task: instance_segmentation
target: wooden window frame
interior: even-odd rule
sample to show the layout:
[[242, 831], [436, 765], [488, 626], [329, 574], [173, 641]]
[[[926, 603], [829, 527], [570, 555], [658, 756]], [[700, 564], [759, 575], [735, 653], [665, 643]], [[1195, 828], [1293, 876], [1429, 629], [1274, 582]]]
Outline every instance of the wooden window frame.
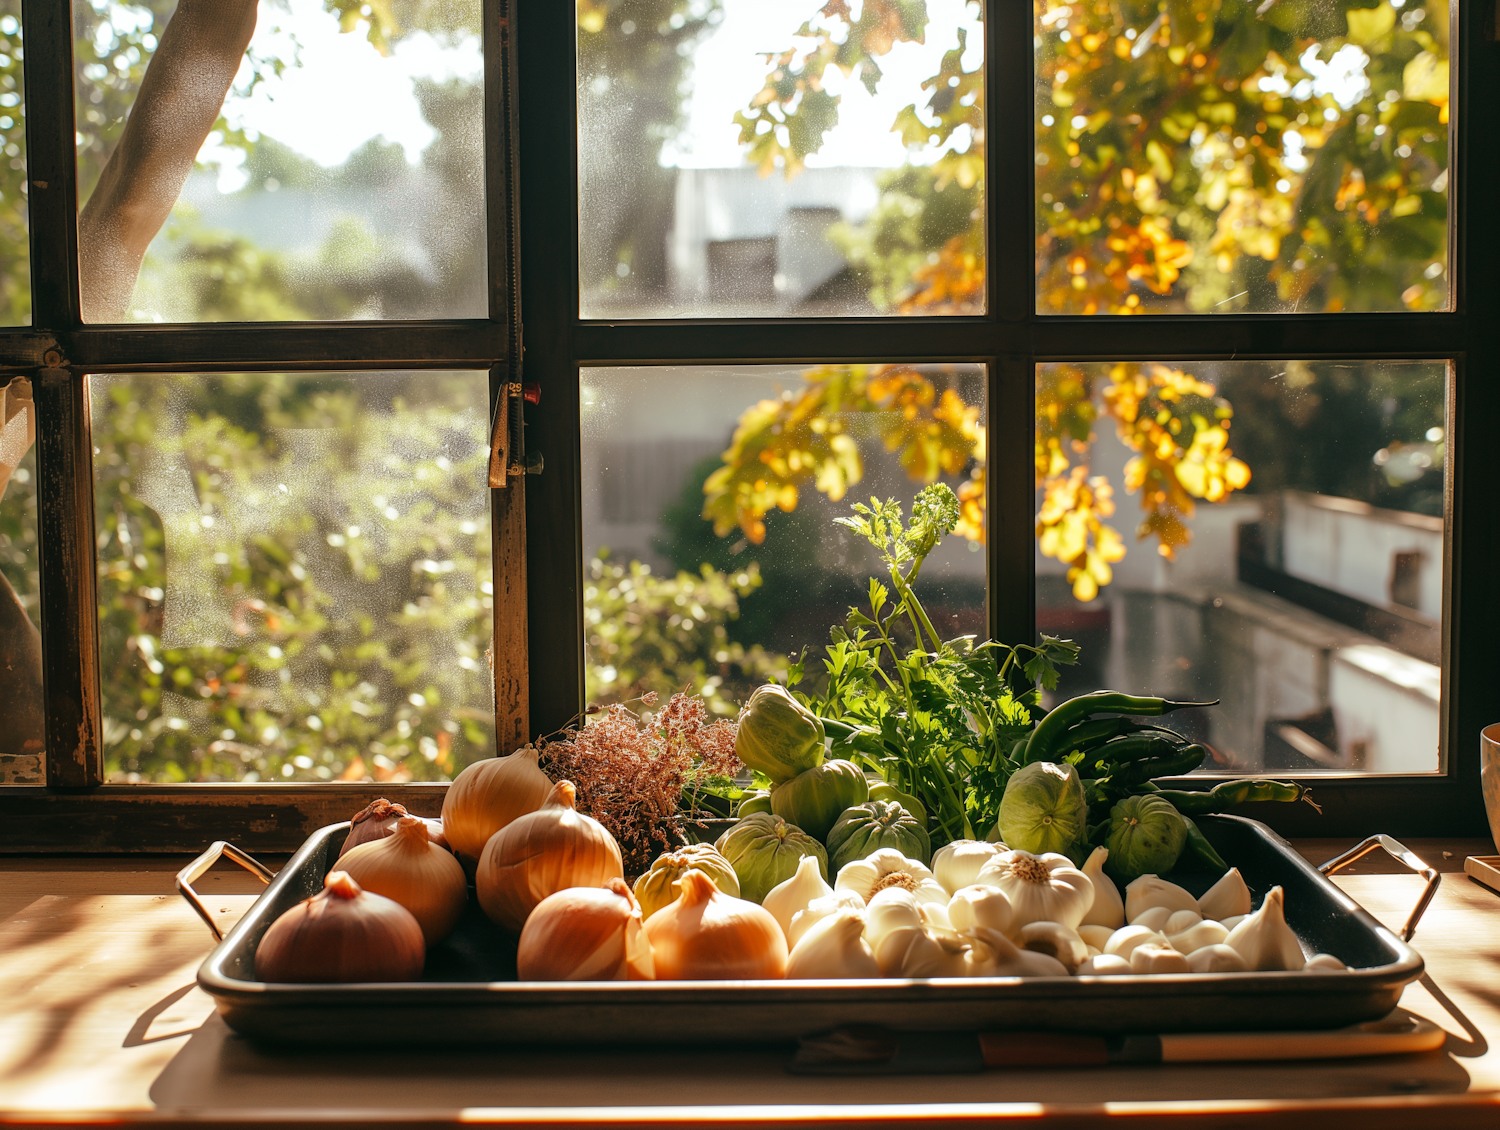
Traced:
[[262, 851], [294, 849], [316, 826], [343, 819], [376, 788], [424, 813], [436, 813], [445, 785], [253, 784], [109, 785], [102, 782], [88, 373], [488, 368], [492, 387], [520, 377], [524, 323], [525, 377], [542, 385], [541, 403], [529, 411], [529, 446], [542, 450], [546, 469], [519, 489], [492, 491], [496, 610], [501, 749], [562, 724], [581, 707], [584, 686], [579, 369], [590, 366], [943, 361], [986, 365], [991, 491], [988, 518], [989, 629], [1000, 639], [1031, 639], [1035, 626], [1032, 460], [1035, 364], [1050, 361], [1184, 360], [1443, 360], [1450, 368], [1441, 741], [1443, 772], [1408, 776], [1317, 776], [1323, 817], [1300, 805], [1256, 813], [1287, 835], [1481, 835], [1486, 827], [1479, 787], [1479, 729], [1491, 721], [1500, 665], [1490, 639], [1500, 628], [1500, 593], [1488, 582], [1500, 544], [1481, 516], [1500, 511], [1500, 456], [1484, 425], [1500, 418], [1500, 318], [1500, 277], [1486, 266], [1484, 250], [1500, 248], [1500, 208], [1468, 208], [1480, 185], [1500, 183], [1500, 153], [1485, 132], [1500, 115], [1500, 71], [1493, 5], [1458, 3], [1449, 230], [1453, 310], [1441, 313], [1177, 315], [1128, 318], [1036, 314], [1033, 215], [1032, 163], [1033, 36], [1030, 4], [990, 2], [985, 26], [988, 85], [987, 314], [973, 317], [601, 321], [578, 318], [577, 143], [573, 5], [483, 0], [489, 317], [455, 321], [96, 326], [79, 319], [71, 13], [69, 0], [25, 0], [23, 8], [34, 325], [0, 331], [0, 378], [23, 373], [34, 380], [38, 419], [38, 499], [48, 770], [46, 787], [0, 786], [0, 851], [187, 851], [222, 837]]

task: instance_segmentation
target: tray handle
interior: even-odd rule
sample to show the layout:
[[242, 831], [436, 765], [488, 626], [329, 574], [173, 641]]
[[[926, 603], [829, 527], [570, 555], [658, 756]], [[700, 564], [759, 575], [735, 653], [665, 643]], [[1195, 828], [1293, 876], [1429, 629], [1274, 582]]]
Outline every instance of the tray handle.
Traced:
[[1441, 873], [1429, 866], [1399, 841], [1386, 834], [1375, 834], [1340, 855], [1321, 864], [1317, 869], [1325, 876], [1337, 872], [1377, 848], [1381, 848], [1398, 861], [1427, 880], [1427, 886], [1400, 934], [1404, 942], [1410, 942], [1420, 920], [1434, 897], [1441, 883]]
[[191, 884], [208, 871], [222, 856], [226, 856], [269, 885], [275, 874], [240, 848], [222, 839], [213, 843], [199, 856], [177, 873], [175, 880], [176, 888], [208, 926], [216, 941], [223, 941], [223, 934]]

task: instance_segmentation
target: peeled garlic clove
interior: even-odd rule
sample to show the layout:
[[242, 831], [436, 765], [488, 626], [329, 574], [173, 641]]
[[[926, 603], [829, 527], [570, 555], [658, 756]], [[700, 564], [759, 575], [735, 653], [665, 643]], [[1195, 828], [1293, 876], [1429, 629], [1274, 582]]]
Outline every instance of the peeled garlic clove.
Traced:
[[881, 943], [887, 933], [898, 928], [923, 928], [925, 924], [918, 900], [911, 892], [900, 889], [888, 889], [876, 893], [866, 907], [865, 937], [878, 956]]
[[1304, 966], [1304, 971], [1341, 971], [1347, 969], [1347, 965], [1334, 955], [1323, 953], [1318, 953], [1309, 958]]
[[1079, 966], [1076, 972], [1076, 976], [1110, 976], [1127, 975], [1133, 972], [1129, 961], [1115, 955], [1102, 954], [1090, 958]]
[[1104, 927], [1113, 930], [1126, 925], [1124, 904], [1119, 891], [1113, 880], [1103, 872], [1103, 866], [1108, 856], [1108, 848], [1098, 847], [1093, 850], [1082, 869], [1094, 888], [1095, 896], [1093, 904], [1083, 918], [1083, 925]]
[[887, 932], [873, 948], [878, 965], [884, 976], [906, 978], [961, 977], [968, 975], [965, 962], [966, 945], [954, 936], [936, 934], [923, 926], [899, 926]]
[[1144, 944], [1133, 949], [1130, 956], [1131, 971], [1138, 974], [1166, 974], [1187, 973], [1192, 971], [1187, 956], [1168, 946], [1149, 944]]
[[1175, 912], [1166, 907], [1154, 906], [1148, 908], [1132, 920], [1130, 924], [1142, 926], [1159, 933], [1165, 933], [1166, 923]]
[[1007, 934], [1013, 921], [1013, 913], [1009, 897], [997, 887], [985, 885], [970, 885], [955, 891], [947, 906], [947, 915], [952, 928], [962, 933], [980, 926]]
[[1018, 947], [1000, 932], [980, 927], [963, 936], [970, 946], [965, 956], [966, 976], [1036, 977], [1069, 975], [1069, 967], [1049, 954], [1030, 949]]
[[987, 861], [1005, 850], [1003, 846], [985, 841], [967, 840], [956, 840], [938, 850], [932, 857], [932, 872], [937, 881], [951, 894], [975, 883], [979, 871]]
[[1167, 941], [1172, 947], [1185, 954], [1190, 954], [1204, 947], [1224, 943], [1230, 932], [1220, 923], [1202, 919], [1185, 930], [1167, 934]]
[[1080, 927], [1077, 931], [1087, 946], [1102, 952], [1107, 945], [1115, 930], [1101, 925], [1086, 925]]
[[1296, 936], [1285, 922], [1283, 889], [1278, 885], [1268, 892], [1260, 909], [1244, 918], [1228, 935], [1225, 943], [1239, 953], [1244, 959], [1248, 968], [1254, 970], [1300, 970], [1305, 964], [1305, 957]]
[[761, 904], [775, 919], [790, 943], [790, 923], [795, 914], [805, 909], [813, 899], [833, 895], [833, 888], [823, 879], [820, 862], [815, 855], [806, 855], [801, 858], [793, 875], [770, 890], [765, 896]]
[[1034, 922], [1023, 926], [1015, 938], [1020, 948], [1048, 955], [1061, 963], [1070, 974], [1089, 957], [1087, 945], [1077, 932], [1058, 923], [1048, 922]]
[[881, 977], [881, 970], [870, 947], [863, 937], [865, 923], [863, 911], [841, 906], [835, 913], [814, 923], [792, 948], [785, 975], [790, 979], [852, 979]]
[[1101, 956], [1103, 950], [1091, 945], [1087, 945], [1087, 953], [1089, 958]]
[[1230, 868], [1198, 901], [1198, 908], [1205, 919], [1224, 921], [1229, 918], [1249, 914], [1253, 905], [1250, 892], [1237, 868]]
[[945, 905], [929, 902], [919, 902], [919, 910], [925, 923], [931, 928], [945, 930], [953, 930]]
[[1133, 924], [1144, 911], [1151, 907], [1162, 906], [1174, 911], [1183, 909], [1198, 910], [1198, 900], [1183, 888], [1153, 875], [1139, 876], [1126, 887], [1125, 898], [1125, 909], [1126, 919]]
[[1203, 921], [1204, 917], [1195, 910], [1180, 910], [1172, 913], [1167, 920], [1162, 932], [1168, 936], [1182, 932]]
[[1188, 955], [1188, 963], [1191, 971], [1195, 973], [1230, 973], [1246, 971], [1246, 964], [1240, 954], [1229, 946], [1224, 944], [1216, 944], [1203, 947]]
[[1243, 921], [1249, 914], [1243, 914], [1220, 919], [1221, 924], [1231, 931]]
[[1113, 933], [1103, 950], [1104, 954], [1129, 959], [1133, 950], [1143, 944], [1168, 945], [1164, 936], [1143, 926], [1133, 925], [1119, 929]]
[[846, 908], [864, 911], [864, 902], [856, 892], [845, 890], [836, 890], [832, 894], [813, 899], [807, 907], [793, 915], [787, 931], [788, 945], [794, 947], [812, 925], [836, 913], [839, 909]]

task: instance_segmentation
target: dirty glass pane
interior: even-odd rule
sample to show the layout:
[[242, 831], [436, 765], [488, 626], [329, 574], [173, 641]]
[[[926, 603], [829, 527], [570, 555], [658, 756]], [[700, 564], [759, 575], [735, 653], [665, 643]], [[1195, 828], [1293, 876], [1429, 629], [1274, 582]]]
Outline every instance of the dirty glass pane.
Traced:
[[24, 377], [14, 377], [0, 391], [0, 785], [45, 784], [44, 733], [40, 636], [38, 554], [36, 501], [35, 420], [31, 383]]
[[984, 310], [985, 230], [982, 4], [975, 0], [872, 0], [849, 6], [810, 0], [580, 0], [577, 6], [580, 310], [586, 318], [975, 314]]
[[1420, 773], [1438, 771], [1444, 567], [1447, 365], [1437, 361], [1046, 364], [1038, 367], [1038, 618], [1040, 630], [1072, 637], [1083, 646], [1081, 665], [1067, 672], [1061, 694], [1106, 687], [1185, 700], [1222, 700], [1216, 708], [1172, 714], [1170, 725], [1213, 747], [1203, 771]]
[[807, 679], [816, 686], [831, 625], [843, 625], [850, 605], [867, 603], [868, 577], [886, 575], [871, 546], [834, 520], [874, 496], [899, 499], [909, 517], [912, 498], [925, 484], [940, 480], [955, 488], [964, 504], [960, 527], [927, 558], [916, 591], [941, 637], [987, 636], [984, 552], [984, 367], [976, 365], [595, 368], [582, 370], [582, 517], [587, 694], [600, 703], [624, 700], [651, 689], [665, 694], [691, 686], [719, 714], [732, 714], [755, 687], [807, 647]]
[[91, 322], [187, 322], [485, 317], [481, 0], [363, 5], [345, 0], [290, 0], [258, 5], [242, 0], [175, 11], [173, 0], [74, 0], [80, 235], [84, 319]]
[[107, 778], [116, 781], [444, 780], [494, 749], [493, 692], [486, 657], [491, 637], [492, 576], [487, 480], [487, 376], [484, 372], [388, 373], [344, 374], [127, 375], [90, 378], [95, 452], [104, 748]]
[[1271, 0], [1114, 0], [1044, 0], [1036, 5], [1036, 186], [1039, 312], [1052, 313], [1428, 311], [1452, 308], [1447, 256], [1450, 152], [1450, 12], [1447, 0]]
[[31, 318], [24, 100], [23, 62], [20, 0], [0, 0], [0, 326], [30, 325]]

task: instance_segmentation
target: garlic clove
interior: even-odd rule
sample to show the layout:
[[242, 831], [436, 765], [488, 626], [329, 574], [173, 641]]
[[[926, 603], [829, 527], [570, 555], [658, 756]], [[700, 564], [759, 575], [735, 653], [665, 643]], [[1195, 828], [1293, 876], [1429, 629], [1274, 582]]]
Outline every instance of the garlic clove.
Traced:
[[919, 902], [919, 909], [925, 923], [931, 928], [945, 930], [952, 930], [953, 928], [945, 905], [933, 902]]
[[1093, 850], [1082, 869], [1089, 878], [1095, 893], [1094, 902], [1084, 917], [1083, 925], [1101, 926], [1113, 930], [1126, 925], [1124, 904], [1118, 888], [1112, 879], [1104, 873], [1103, 866], [1108, 856], [1108, 848], [1098, 847]]
[[1017, 946], [999, 931], [979, 927], [962, 936], [971, 945], [965, 956], [966, 976], [1003, 977], [1056, 977], [1069, 975], [1070, 968], [1049, 954]]
[[1169, 937], [1173, 934], [1180, 933], [1205, 920], [1204, 916], [1194, 910], [1180, 910], [1172, 912], [1161, 931]]
[[1163, 945], [1145, 944], [1133, 949], [1130, 956], [1131, 969], [1133, 973], [1150, 975], [1188, 973], [1192, 970], [1187, 956], [1168, 946]]
[[1175, 911], [1181, 909], [1198, 910], [1198, 900], [1184, 889], [1155, 875], [1147, 874], [1137, 878], [1126, 887], [1125, 898], [1125, 918], [1132, 923], [1149, 907], [1163, 906]]
[[1192, 925], [1188, 929], [1167, 934], [1167, 940], [1172, 947], [1185, 954], [1190, 954], [1204, 947], [1224, 943], [1230, 932], [1220, 923], [1207, 920], [1203, 920]]
[[1323, 972], [1342, 971], [1348, 968], [1345, 963], [1335, 956], [1327, 953], [1318, 953], [1308, 959], [1303, 967], [1304, 971]]
[[1017, 935], [1016, 941], [1020, 948], [1047, 955], [1057, 960], [1072, 974], [1078, 966], [1089, 958], [1088, 947], [1076, 931], [1057, 923], [1049, 922], [1034, 922], [1023, 926]]
[[1253, 906], [1251, 894], [1237, 868], [1230, 868], [1198, 901], [1198, 908], [1204, 918], [1223, 921], [1228, 918], [1248, 914]]
[[1248, 917], [1248, 914], [1242, 914], [1218, 920], [1231, 932], [1241, 922]]
[[1284, 890], [1278, 885], [1268, 892], [1260, 909], [1244, 918], [1227, 936], [1225, 943], [1238, 952], [1251, 970], [1300, 970], [1306, 960], [1298, 940], [1284, 920]]
[[1127, 975], [1133, 973], [1130, 961], [1115, 955], [1104, 954], [1091, 957], [1079, 966], [1076, 972], [1076, 976], [1112, 976]]
[[1174, 912], [1169, 907], [1153, 906], [1143, 911], [1131, 921], [1130, 925], [1139, 925], [1159, 933], [1165, 933], [1165, 925]]
[[841, 908], [846, 908], [863, 911], [865, 907], [863, 901], [856, 892], [846, 890], [838, 890], [829, 895], [813, 899], [806, 908], [794, 914], [787, 930], [788, 945], [793, 947], [813, 924], [832, 915]]
[[1006, 850], [1003, 846], [985, 841], [967, 840], [955, 840], [938, 850], [932, 857], [932, 872], [937, 881], [951, 894], [963, 888], [974, 884], [981, 868], [990, 859]]
[[912, 893], [903, 889], [891, 888], [877, 893], [866, 906], [866, 918], [865, 937], [878, 956], [881, 943], [886, 934], [897, 928], [923, 928], [925, 923], [920, 910], [920, 904]]
[[1102, 952], [1113, 934], [1114, 930], [1105, 926], [1086, 924], [1078, 928], [1077, 932], [1087, 945]]
[[1087, 949], [1087, 953], [1089, 958], [1097, 957], [1102, 955], [1102, 951], [1097, 947], [1088, 944]]
[[1188, 962], [1191, 971], [1195, 973], [1226, 973], [1243, 972], [1247, 970], [1246, 963], [1239, 953], [1226, 944], [1216, 944], [1201, 948], [1188, 955]]
[[788, 961], [786, 976], [790, 979], [846, 979], [879, 978], [882, 974], [873, 952], [863, 937], [865, 924], [863, 912], [843, 905], [832, 914], [812, 924], [792, 950]]
[[1103, 950], [1104, 954], [1129, 959], [1133, 950], [1143, 944], [1168, 945], [1164, 936], [1143, 926], [1132, 925], [1118, 930], [1113, 933]]
[[906, 978], [961, 977], [968, 975], [965, 962], [966, 945], [954, 935], [939, 935], [921, 925], [896, 927], [885, 934], [873, 948], [877, 962], [884, 976]]
[[761, 904], [775, 919], [790, 943], [789, 937], [791, 920], [796, 913], [806, 908], [813, 899], [833, 895], [833, 888], [823, 879], [819, 861], [815, 855], [804, 855], [800, 860], [796, 870], [792, 876], [774, 887], [766, 894]]
[[977, 927], [982, 927], [1008, 934], [1014, 917], [1009, 898], [1000, 888], [986, 885], [973, 885], [958, 889], [947, 904], [947, 915], [952, 928], [962, 933]]

